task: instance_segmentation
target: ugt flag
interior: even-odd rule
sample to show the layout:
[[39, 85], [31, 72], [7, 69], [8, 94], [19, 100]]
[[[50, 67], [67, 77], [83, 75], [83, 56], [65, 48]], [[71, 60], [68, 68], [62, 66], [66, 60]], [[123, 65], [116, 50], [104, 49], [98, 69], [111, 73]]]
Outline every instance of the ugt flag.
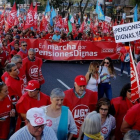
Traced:
[[133, 58], [131, 50], [131, 47], [130, 49], [130, 64], [131, 78], [131, 101], [134, 102], [139, 98], [139, 87], [140, 89], [139, 84], [138, 75], [136, 69]]

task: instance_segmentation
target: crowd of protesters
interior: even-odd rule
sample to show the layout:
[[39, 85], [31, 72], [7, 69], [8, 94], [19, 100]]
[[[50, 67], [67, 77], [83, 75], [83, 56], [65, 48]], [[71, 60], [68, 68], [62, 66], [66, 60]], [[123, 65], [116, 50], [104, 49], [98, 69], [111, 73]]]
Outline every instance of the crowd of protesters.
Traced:
[[[45, 83], [45, 80], [42, 74], [41, 68], [42, 66], [42, 60], [36, 56], [35, 50], [29, 46], [26, 41], [19, 41], [23, 38], [32, 38], [45, 39], [52, 42], [59, 42], [75, 40], [98, 41], [114, 41], [114, 39], [111, 24], [106, 23], [98, 23], [94, 32], [89, 28], [83, 28], [82, 32], [78, 31], [82, 29], [78, 24], [75, 31], [69, 33], [65, 28], [53, 27], [48, 24], [47, 31], [40, 32], [36, 30], [29, 29], [23, 30], [16, 26], [15, 26], [6, 33], [4, 31], [2, 27], [1, 32], [0, 55], [0, 100], [1, 109], [0, 107], [0, 140], [4, 140], [8, 139], [13, 140], [20, 140], [24, 139], [29, 140], [34, 139], [39, 140], [43, 139], [44, 140], [82, 140], [80, 139], [89, 140], [124, 140], [134, 140], [130, 138], [131, 132], [135, 140], [135, 133], [139, 138], [140, 124], [139, 118], [140, 114], [138, 111], [139, 105], [139, 99], [131, 103], [131, 86], [129, 83], [123, 86], [119, 97], [112, 99], [112, 95], [111, 78], [116, 79], [113, 63], [111, 58], [107, 56], [100, 64], [95, 61], [91, 62], [87, 73], [85, 76], [81, 75], [76, 76], [74, 80], [74, 88], [64, 91], [58, 88], [53, 89], [49, 97], [44, 93], [41, 92], [41, 85]], [[120, 76], [123, 76], [124, 65], [127, 65], [128, 77], [130, 76], [130, 60], [125, 61], [125, 54], [127, 54], [129, 49], [128, 43], [118, 45], [122, 47], [120, 51], [119, 59], [121, 59], [121, 72]], [[139, 40], [131, 43], [135, 57], [135, 59], [139, 58]], [[103, 26], [107, 26], [107, 28], [103, 28]], [[106, 98], [103, 98], [105, 93]], [[27, 51], [27, 45], [29, 49]], [[84, 20], [88, 23], [88, 21]]]

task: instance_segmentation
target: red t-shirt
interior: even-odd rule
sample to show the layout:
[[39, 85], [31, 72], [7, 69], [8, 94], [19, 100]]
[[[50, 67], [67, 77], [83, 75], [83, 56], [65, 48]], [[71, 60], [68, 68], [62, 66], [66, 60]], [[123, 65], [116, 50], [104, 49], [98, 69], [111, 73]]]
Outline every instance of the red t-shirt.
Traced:
[[124, 62], [125, 55], [128, 53], [129, 53], [129, 49], [126, 49], [126, 47], [129, 47], [127, 46], [125, 47], [123, 47], [121, 48], [120, 53], [122, 54], [121, 57], [121, 61]]
[[140, 104], [137, 104], [135, 105], [129, 109], [127, 113], [124, 118], [125, 121], [130, 125], [132, 129], [139, 130], [140, 132], [140, 113], [139, 108], [140, 110]]
[[41, 38], [44, 39], [52, 39], [53, 34], [48, 34], [43, 37]]
[[30, 61], [28, 57], [27, 56], [24, 60], [23, 58], [23, 67], [24, 67], [27, 78], [27, 81], [34, 80], [39, 80], [40, 84], [43, 85], [41, 84], [45, 83], [44, 77], [43, 77], [41, 69], [42, 63], [42, 59], [38, 57], [35, 57], [35, 61]]
[[20, 55], [22, 59], [26, 58], [28, 55], [29, 54], [22, 52], [21, 50], [16, 54], [19, 55]]
[[0, 60], [1, 58], [0, 65], [0, 69], [5, 67], [5, 63], [7, 59], [6, 52], [4, 50], [1, 54], [0, 52]]
[[[122, 97], [118, 97], [116, 98], [115, 98], [111, 100], [111, 104], [114, 106], [115, 110], [115, 114], [114, 116], [116, 120], [116, 125], [115, 134], [115, 138], [116, 140], [120, 140], [124, 137], [123, 136], [120, 130], [123, 120], [123, 119], [129, 108], [130, 108], [134, 105], [130, 102], [131, 101], [126, 98], [124, 101]], [[134, 104], [137, 104], [137, 100], [136, 103]]]
[[139, 55], [140, 53], [140, 41], [136, 41], [135, 46], [134, 44], [135, 54]]
[[98, 92], [93, 92], [87, 89], [85, 90], [86, 92], [83, 98], [79, 98], [75, 95], [74, 90], [75, 89], [69, 89], [71, 90], [64, 91], [65, 95], [64, 101], [63, 104], [64, 105], [69, 107], [71, 111], [76, 124], [77, 125], [78, 133], [78, 134], [74, 136], [77, 137], [78, 137], [79, 133], [79, 130], [85, 117], [86, 117], [87, 113], [92, 111], [95, 110], [95, 107], [97, 103], [98, 98], [97, 93]]
[[24, 95], [24, 84], [22, 79], [20, 77], [19, 80], [15, 79], [9, 75], [5, 82], [5, 83], [8, 87], [9, 94], [10, 98], [11, 96], [15, 96], [16, 98], [16, 96], [21, 97], [22, 95], [23, 93]]
[[45, 94], [41, 92], [40, 93], [40, 99], [38, 100], [30, 97], [27, 92], [23, 95], [22, 96], [19, 100], [16, 105], [16, 109], [18, 113], [21, 113], [26, 114], [26, 113], [30, 108], [37, 107], [46, 106], [50, 104], [50, 97]]
[[11, 58], [19, 52], [17, 50], [13, 50], [10, 52], [10, 56]]
[[5, 118], [5, 120], [4, 121], [0, 121], [0, 139], [6, 139], [8, 135], [10, 127], [10, 112], [12, 108], [12, 106], [11, 101], [9, 96], [8, 96], [2, 101], [0, 101], [0, 118]]

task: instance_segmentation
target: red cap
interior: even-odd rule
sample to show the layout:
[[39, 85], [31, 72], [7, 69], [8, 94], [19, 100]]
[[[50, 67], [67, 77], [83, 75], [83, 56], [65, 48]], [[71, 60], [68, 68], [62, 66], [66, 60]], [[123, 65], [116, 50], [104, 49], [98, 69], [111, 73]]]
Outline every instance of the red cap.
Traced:
[[85, 76], [81, 75], [79, 75], [75, 78], [75, 82], [76, 82], [78, 86], [87, 85], [86, 79]]
[[27, 88], [26, 86], [26, 90], [31, 91], [33, 91], [40, 88], [40, 83], [36, 80], [30, 80], [28, 83]]

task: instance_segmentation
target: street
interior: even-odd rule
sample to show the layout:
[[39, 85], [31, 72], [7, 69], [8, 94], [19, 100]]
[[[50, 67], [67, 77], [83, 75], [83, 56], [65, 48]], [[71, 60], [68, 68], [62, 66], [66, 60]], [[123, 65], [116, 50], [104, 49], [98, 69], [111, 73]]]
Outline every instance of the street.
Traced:
[[[77, 63], [75, 61], [67, 62], [60, 62], [54, 61], [56, 62], [50, 61], [45, 62], [47, 63], [43, 63], [42, 70], [43, 75], [45, 79], [45, 84], [42, 85], [41, 90], [43, 92], [49, 96], [52, 90], [52, 89], [56, 88], [60, 88], [65, 91], [66, 90], [73, 87], [74, 85], [74, 80], [77, 75], [85, 75], [88, 70], [88, 69], [90, 62], [91, 61], [87, 61], [83, 63], [85, 64], [80, 64], [78, 60]], [[112, 90], [113, 94], [113, 98], [119, 96], [121, 90], [123, 86], [124, 85], [129, 82], [130, 82], [130, 77], [127, 77], [127, 74], [126, 69], [125, 67], [124, 73], [122, 77], [118, 76], [118, 74], [120, 71], [120, 63], [113, 61], [116, 74], [116, 80], [111, 79]]]

